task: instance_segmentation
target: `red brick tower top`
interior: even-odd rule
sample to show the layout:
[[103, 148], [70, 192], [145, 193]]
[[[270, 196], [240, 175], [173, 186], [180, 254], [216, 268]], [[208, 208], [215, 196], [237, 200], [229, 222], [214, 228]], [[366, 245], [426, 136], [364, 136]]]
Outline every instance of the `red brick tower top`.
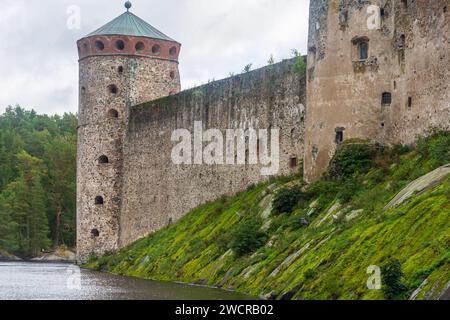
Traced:
[[149, 57], [166, 60], [170, 60], [178, 62], [179, 53], [181, 48], [181, 44], [172, 39], [149, 24], [142, 19], [130, 12], [131, 2], [127, 1], [125, 4], [127, 11], [102, 27], [82, 38], [77, 43], [80, 60], [92, 56], [136, 56]]

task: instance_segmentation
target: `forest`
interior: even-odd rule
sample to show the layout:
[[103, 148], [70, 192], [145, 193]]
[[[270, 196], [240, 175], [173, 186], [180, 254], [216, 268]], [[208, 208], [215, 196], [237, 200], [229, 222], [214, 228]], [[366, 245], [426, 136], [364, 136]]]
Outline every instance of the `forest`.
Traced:
[[9, 106], [0, 117], [0, 249], [25, 258], [38, 256], [40, 253], [62, 245], [69, 247], [75, 247], [76, 227], [75, 223], [76, 215], [76, 138], [77, 118], [76, 114], [66, 113], [62, 116], [39, 115], [33, 110], [29, 111], [19, 106], [13, 107]]

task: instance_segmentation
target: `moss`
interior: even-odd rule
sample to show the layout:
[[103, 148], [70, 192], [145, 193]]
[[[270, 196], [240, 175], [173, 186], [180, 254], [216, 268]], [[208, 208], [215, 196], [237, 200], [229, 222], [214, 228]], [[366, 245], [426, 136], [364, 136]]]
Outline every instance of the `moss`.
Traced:
[[[90, 261], [89, 267], [114, 273], [161, 280], [191, 282], [205, 279], [207, 284], [233, 289], [256, 296], [273, 291], [280, 295], [294, 289], [294, 298], [311, 299], [384, 299], [383, 293], [379, 290], [368, 290], [366, 284], [368, 279], [367, 268], [372, 265], [383, 266], [388, 261], [397, 260], [401, 263], [404, 274], [402, 280], [408, 288], [405, 298], [427, 280], [417, 298], [437, 298], [449, 280], [450, 268], [450, 223], [448, 218], [450, 211], [450, 177], [399, 206], [385, 211], [384, 206], [409, 182], [441, 165], [439, 150], [446, 150], [445, 139], [440, 135], [421, 142], [423, 150], [398, 148], [376, 152], [368, 167], [366, 153], [357, 159], [364, 159], [358, 165], [358, 173], [352, 175], [349, 185], [325, 177], [306, 188], [305, 195], [292, 213], [266, 217], [272, 222], [266, 232], [267, 238], [266, 245], [253, 247], [251, 253], [238, 257], [229, 249], [233, 234], [253, 218], [263, 219], [262, 212], [268, 208], [267, 197], [273, 197], [273, 187], [269, 188], [269, 183], [253, 186], [241, 194], [209, 203], [194, 210], [175, 224], [149, 236], [114, 254]], [[269, 182], [281, 188], [291, 188], [293, 183], [302, 184], [298, 176], [273, 179]], [[331, 216], [318, 225], [339, 198], [342, 205], [332, 214], [342, 216], [337, 223]], [[346, 154], [343, 168], [351, 168], [351, 154]], [[360, 214], [350, 220], [345, 219], [351, 212], [363, 208]], [[300, 218], [307, 219], [309, 224], [305, 227], [298, 224]], [[348, 188], [347, 193], [342, 194], [342, 188]], [[311, 215], [311, 206], [316, 209]]]

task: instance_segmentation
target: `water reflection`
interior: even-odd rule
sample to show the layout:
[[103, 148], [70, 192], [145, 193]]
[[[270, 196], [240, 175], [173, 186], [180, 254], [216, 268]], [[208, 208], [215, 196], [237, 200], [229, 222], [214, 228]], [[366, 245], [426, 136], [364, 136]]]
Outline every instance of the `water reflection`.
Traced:
[[197, 287], [167, 282], [152, 281], [111, 275], [87, 270], [80, 270], [75, 266], [67, 264], [11, 262], [0, 262], [0, 299], [5, 300], [126, 300], [134, 299], [141, 300], [239, 300], [251, 299], [249, 297], [230, 292], [208, 288]]

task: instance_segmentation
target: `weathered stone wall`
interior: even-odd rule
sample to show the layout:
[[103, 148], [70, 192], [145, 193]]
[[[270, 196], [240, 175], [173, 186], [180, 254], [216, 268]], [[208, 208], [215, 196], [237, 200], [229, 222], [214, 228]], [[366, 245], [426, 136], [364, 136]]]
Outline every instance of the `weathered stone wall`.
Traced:
[[[122, 195], [123, 155], [122, 151], [124, 135], [127, 126], [129, 107], [133, 105], [161, 97], [180, 90], [180, 84], [177, 61], [133, 56], [110, 56], [91, 56], [80, 59], [80, 93], [78, 141], [77, 204], [77, 245], [79, 258], [84, 259], [91, 253], [98, 254], [117, 249], [119, 242], [119, 220]], [[107, 163], [99, 163], [100, 156], [107, 156]], [[96, 197], [102, 197], [104, 204], [96, 204]]]
[[[356, 138], [363, 138], [387, 144], [404, 143], [413, 143], [417, 135], [426, 133], [430, 127], [448, 128], [450, 123], [449, 90], [449, 70], [450, 62], [448, 1], [444, 0], [428, 1], [408, 1], [406, 6], [399, 0], [314, 0], [311, 1], [308, 64], [308, 103], [306, 131], [305, 176], [309, 181], [317, 178], [326, 168], [336, 149], [336, 131], [343, 131], [343, 139]], [[378, 5], [381, 9], [381, 29], [369, 29], [368, 21], [373, 14], [367, 11], [369, 5]], [[362, 40], [369, 43], [368, 59], [362, 61], [357, 55], [357, 43]], [[382, 93], [390, 93], [393, 101], [389, 104], [382, 104]]]
[[[218, 198], [223, 195], [232, 194], [246, 189], [249, 185], [260, 182], [269, 177], [261, 176], [261, 165], [174, 165], [171, 159], [172, 148], [177, 144], [171, 141], [172, 132], [176, 129], [186, 129], [193, 133], [194, 121], [202, 121], [204, 129], [219, 129], [224, 133], [226, 129], [248, 128], [261, 129], [280, 129], [280, 175], [292, 173], [299, 170], [300, 162], [303, 156], [303, 140], [306, 92], [305, 85], [305, 77], [293, 72], [293, 59], [278, 64], [210, 84], [178, 94], [131, 108], [124, 149], [123, 184], [123, 197], [120, 220], [120, 247], [176, 221], [186, 213], [201, 204]], [[297, 166], [293, 166], [295, 162], [294, 158], [298, 159]]]

